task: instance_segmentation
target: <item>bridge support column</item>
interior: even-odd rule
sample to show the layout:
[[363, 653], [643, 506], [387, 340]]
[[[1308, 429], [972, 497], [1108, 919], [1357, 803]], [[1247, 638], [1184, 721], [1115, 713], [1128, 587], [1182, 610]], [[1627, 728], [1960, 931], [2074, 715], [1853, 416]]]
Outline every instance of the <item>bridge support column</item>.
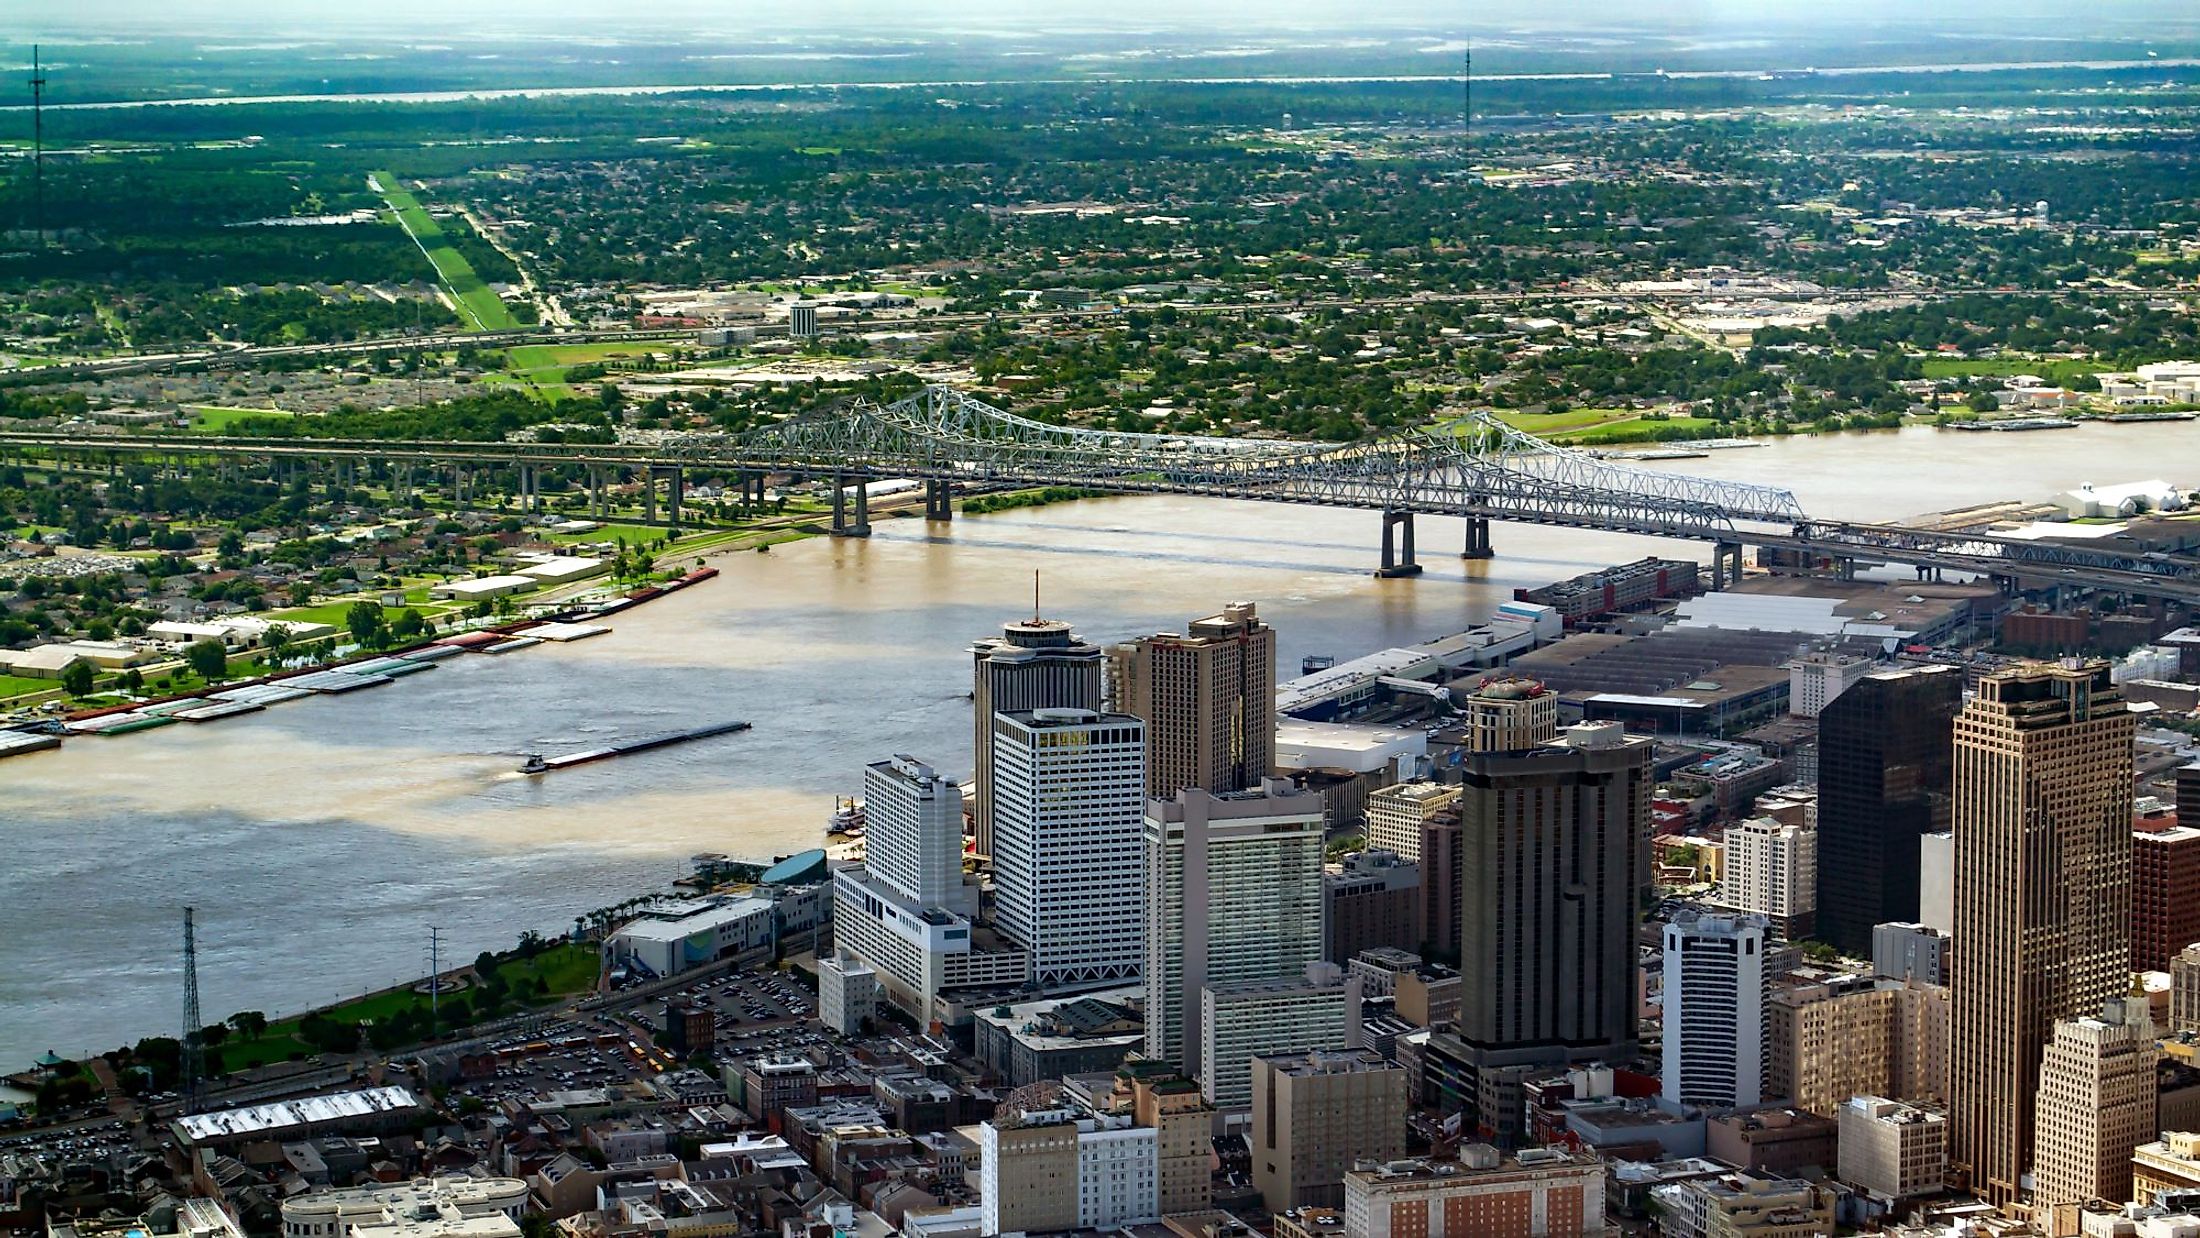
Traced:
[[853, 509], [852, 522], [847, 532], [849, 536], [867, 538], [872, 532], [868, 516], [868, 508], [867, 477], [859, 475], [853, 479], [852, 505]]
[[677, 531], [681, 523], [681, 506], [684, 496], [684, 474], [681, 466], [672, 466], [667, 472], [667, 486], [668, 510], [671, 527]]
[[835, 536], [846, 536], [848, 529], [846, 509], [845, 479], [838, 473], [832, 475], [829, 482], [830, 490], [830, 532]]
[[1411, 511], [1384, 510], [1383, 517], [1380, 566], [1375, 574], [1379, 579], [1418, 575], [1424, 570], [1415, 560], [1414, 516]]
[[951, 521], [953, 517], [952, 494], [950, 484], [943, 480], [928, 480], [925, 484], [925, 507], [924, 518], [928, 521]]
[[1736, 543], [1719, 543], [1715, 545], [1712, 569], [1712, 587], [1714, 591], [1722, 591], [1739, 584], [1743, 574], [1743, 547]]
[[653, 524], [657, 521], [657, 476], [654, 468], [644, 466], [642, 470], [642, 489], [644, 512], [644, 523]]
[[1470, 516], [1467, 520], [1464, 547], [1459, 557], [1465, 559], [1488, 559], [1493, 557], [1488, 517]]

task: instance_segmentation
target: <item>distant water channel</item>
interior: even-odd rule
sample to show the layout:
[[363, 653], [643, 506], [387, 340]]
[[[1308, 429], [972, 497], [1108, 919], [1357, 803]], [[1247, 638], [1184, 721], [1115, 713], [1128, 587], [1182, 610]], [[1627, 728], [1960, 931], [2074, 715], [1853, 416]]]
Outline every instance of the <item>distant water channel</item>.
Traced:
[[[577, 914], [667, 885], [702, 850], [765, 859], [819, 843], [833, 796], [856, 789], [864, 762], [905, 750], [955, 772], [969, 769], [968, 642], [1031, 607], [1032, 572], [1043, 573], [1043, 609], [1101, 641], [1177, 626], [1232, 599], [1253, 599], [1280, 634], [1283, 675], [1312, 653], [1346, 656], [1460, 630], [1524, 587], [1650, 553], [1695, 554], [1692, 544], [1500, 525], [1494, 561], [1462, 564], [1459, 521], [1422, 519], [1419, 543], [1429, 573], [1415, 580], [1371, 580], [1378, 526], [1370, 513], [1145, 496], [1024, 509], [930, 527], [915, 519], [882, 519], [869, 542], [809, 541], [719, 557], [720, 579], [616, 617], [613, 635], [494, 658], [472, 655], [382, 689], [291, 703], [231, 720], [70, 743], [0, 765], [0, 1067], [19, 1070], [48, 1047], [70, 1054], [176, 1030], [180, 1009], [180, 906], [198, 906], [203, 1011], [214, 1019], [244, 1008], [284, 1013], [424, 972], [428, 925], [442, 927], [450, 960], [509, 944], [522, 928], [559, 931]], [[1990, 435], [1917, 430], [1786, 441], [1653, 466], [1790, 486], [1813, 515], [1882, 520], [2000, 498], [2043, 499], [2059, 488], [2160, 476], [2200, 484], [2200, 427], [2186, 422]], [[732, 718], [753, 720], [755, 730], [530, 779], [512, 773], [520, 752], [579, 750], [607, 739]]]

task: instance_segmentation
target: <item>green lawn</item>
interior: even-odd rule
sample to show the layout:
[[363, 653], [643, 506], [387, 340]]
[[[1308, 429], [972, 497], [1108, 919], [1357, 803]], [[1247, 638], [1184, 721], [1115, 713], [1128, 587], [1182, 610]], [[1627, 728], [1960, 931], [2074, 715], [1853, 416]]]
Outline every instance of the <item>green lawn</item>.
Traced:
[[[615, 542], [623, 538], [627, 546], [634, 548], [647, 548], [669, 534], [669, 530], [648, 525], [613, 523], [604, 523], [602, 527], [593, 531], [572, 534], [558, 533], [551, 535], [551, 540], [558, 545], [599, 542]], [[593, 519], [582, 515], [581, 519]]]
[[60, 685], [58, 680], [41, 679], [0, 674], [0, 699], [10, 698], [57, 689]]
[[1578, 408], [1559, 413], [1529, 413], [1506, 410], [1493, 410], [1496, 417], [1507, 425], [1539, 436], [1589, 428], [1641, 417], [1639, 410], [1615, 408]]
[[[342, 630], [346, 628], [348, 610], [356, 601], [374, 601], [374, 597], [357, 597], [350, 599], [267, 612], [262, 617], [271, 622], [291, 622], [327, 624]], [[414, 586], [404, 591], [411, 609], [418, 611], [425, 618], [433, 618], [458, 608], [454, 605], [441, 602], [429, 603], [426, 599], [426, 586]], [[385, 621], [393, 621], [405, 607], [394, 608], [383, 606]], [[414, 601], [417, 592], [419, 601]]]
[[391, 172], [378, 171], [373, 174], [388, 205], [427, 256], [464, 317], [476, 331], [515, 329], [520, 325], [494, 291], [485, 284], [464, 257], [452, 245], [440, 225]]
[[215, 435], [226, 433], [239, 422], [250, 418], [291, 417], [296, 415], [286, 410], [246, 408], [203, 405], [185, 407], [191, 415], [191, 430]]
[[506, 368], [503, 373], [489, 376], [490, 381], [510, 382], [525, 386], [554, 402], [576, 394], [566, 381], [569, 370], [574, 366], [590, 363], [644, 360], [655, 350], [645, 345], [613, 343], [609, 344], [529, 345], [506, 350]]
[[[592, 991], [598, 979], [599, 963], [596, 951], [587, 945], [565, 943], [553, 946], [530, 960], [507, 962], [496, 970], [508, 989], [516, 992], [540, 978], [551, 1001]], [[274, 1020], [263, 1035], [248, 1041], [233, 1037], [219, 1047], [224, 1067], [231, 1070], [287, 1060], [295, 1053], [311, 1054], [314, 1050], [296, 1035], [303, 1018]], [[367, 996], [333, 1007], [323, 1013], [334, 1022], [358, 1024], [371, 1020], [383, 1020], [409, 1008], [427, 1008], [429, 997], [406, 988]], [[475, 990], [469, 989], [458, 995], [472, 1000]]]
[[2026, 357], [2003, 357], [1974, 359], [1929, 357], [1920, 361], [1923, 377], [1934, 379], [1983, 376], [2035, 375], [2050, 383], [2063, 385], [2083, 375], [2113, 371], [2114, 367], [2100, 362], [2065, 359], [2050, 359]]

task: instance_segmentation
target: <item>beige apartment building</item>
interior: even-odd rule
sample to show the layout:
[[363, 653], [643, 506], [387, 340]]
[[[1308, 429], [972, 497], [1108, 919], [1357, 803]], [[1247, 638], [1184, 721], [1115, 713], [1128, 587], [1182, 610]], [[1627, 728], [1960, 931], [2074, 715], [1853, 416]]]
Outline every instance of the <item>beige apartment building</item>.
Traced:
[[2058, 1022], [2042, 1063], [2036, 1109], [2033, 1203], [2036, 1211], [2098, 1199], [2122, 1202], [2132, 1197], [2134, 1151], [2155, 1137], [2157, 1053], [2145, 998], [2108, 1001], [2099, 1016]]
[[1368, 847], [1390, 851], [1410, 861], [1419, 862], [1422, 850], [1422, 832], [1437, 816], [1457, 803], [1461, 794], [1460, 787], [1421, 781], [1398, 784], [1376, 790], [1367, 796], [1365, 810]]
[[1407, 1072], [1369, 1049], [1342, 1051], [1314, 1051], [1258, 1057], [1252, 1062], [1252, 1181], [1271, 1214], [1304, 1207], [1339, 1208], [1343, 1203], [1343, 1176], [1357, 1162], [1389, 1161], [1404, 1155], [1408, 1093]]
[[1952, 988], [1951, 1159], [1976, 1192], [1996, 1206], [2018, 1203], [2035, 1148], [2036, 1100], [2043, 1054], [2057, 1022], [2094, 1015], [2128, 988], [2134, 722], [2103, 661], [2073, 661], [2008, 668], [1986, 676], [1956, 719], [1954, 736], [1955, 940], [1962, 945]]
[[1852, 1096], [1881, 1096], [1910, 1101], [1944, 1101], [1948, 1093], [1950, 991], [1946, 987], [1857, 976], [1843, 976], [1805, 984], [1776, 985], [1768, 1003], [1766, 1094], [1821, 1116], [1836, 1117]]

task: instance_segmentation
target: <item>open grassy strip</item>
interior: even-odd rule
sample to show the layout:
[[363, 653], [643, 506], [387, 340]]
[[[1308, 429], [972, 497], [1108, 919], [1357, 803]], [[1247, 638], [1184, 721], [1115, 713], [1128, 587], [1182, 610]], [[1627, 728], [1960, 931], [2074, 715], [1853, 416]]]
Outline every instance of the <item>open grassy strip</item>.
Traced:
[[[532, 958], [506, 960], [496, 968], [497, 979], [518, 1005], [535, 1006], [593, 991], [598, 977], [599, 961], [595, 950], [587, 945], [565, 943], [549, 947]], [[311, 1055], [314, 1050], [299, 1033], [306, 1017], [273, 1020], [262, 1034], [251, 1038], [232, 1036], [218, 1047], [224, 1069], [234, 1070]], [[431, 1003], [428, 995], [409, 987], [368, 995], [316, 1013], [333, 1023], [357, 1025], [386, 1022], [403, 1014], [424, 1015]], [[479, 986], [448, 994], [444, 1000], [445, 1022], [463, 999], [470, 1014]], [[458, 1029], [447, 1025], [442, 1030], [445, 1034]]]
[[294, 417], [295, 413], [285, 410], [199, 405], [185, 407], [191, 418], [190, 427], [193, 432], [216, 434], [228, 433], [238, 422], [254, 418]]
[[471, 328], [482, 331], [511, 329], [520, 326], [499, 297], [482, 280], [462, 254], [452, 244], [442, 228], [410, 192], [403, 190], [395, 176], [385, 170], [373, 174], [389, 207], [429, 259]]
[[2065, 385], [2083, 375], [2111, 371], [2114, 367], [2101, 362], [2062, 358], [2045, 358], [2006, 356], [1990, 358], [1952, 358], [1928, 357], [1919, 362], [1922, 375], [1927, 378], [2002, 377], [2025, 374], [2037, 376], [2050, 383]]

